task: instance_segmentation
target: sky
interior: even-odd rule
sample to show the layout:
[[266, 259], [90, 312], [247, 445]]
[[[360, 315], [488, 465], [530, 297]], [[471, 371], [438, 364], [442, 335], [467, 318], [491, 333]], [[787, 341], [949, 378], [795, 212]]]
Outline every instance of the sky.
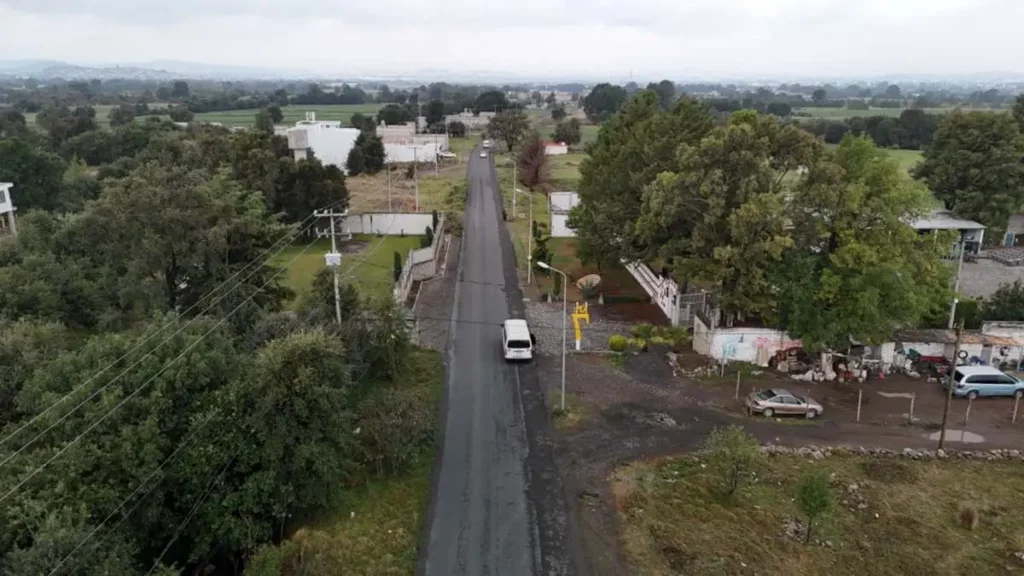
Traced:
[[952, 75], [998, 72], [1024, 73], [1020, 31], [1024, 26], [1024, 0], [513, 0], [205, 0], [0, 0], [0, 22], [4, 22], [0, 59], [53, 59], [79, 64], [125, 64], [163, 60], [308, 71], [319, 74], [390, 76], [428, 71], [506, 75], [514, 77], [644, 81], [662, 78], [874, 77], [888, 75]]

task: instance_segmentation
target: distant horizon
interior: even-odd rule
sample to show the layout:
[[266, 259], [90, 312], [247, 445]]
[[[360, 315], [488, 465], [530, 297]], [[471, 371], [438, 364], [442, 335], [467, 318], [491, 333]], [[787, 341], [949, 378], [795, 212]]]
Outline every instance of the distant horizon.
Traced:
[[[195, 62], [178, 60], [114, 61], [96, 62], [85, 60], [42, 58], [30, 57], [12, 59], [0, 58], [0, 74], [11, 74], [10, 70], [67, 66], [94, 69], [110, 69], [125, 68], [161, 72], [186, 78], [218, 80], [218, 71], [231, 79], [268, 80], [340, 80], [445, 81], [453, 83], [569, 83], [594, 84], [604, 82], [626, 84], [632, 80], [628, 77], [620, 78], [612, 77], [524, 76], [506, 72], [454, 71], [438, 69], [412, 70], [387, 74], [368, 74], [337, 72], [330, 73], [305, 70], [210, 62]], [[640, 85], [667, 79], [677, 83], [722, 83], [762, 84], [766, 83], [841, 84], [872, 82], [917, 82], [1024, 83], [1024, 72], [998, 71], [939, 74], [881, 74], [871, 75], [835, 74], [828, 76], [759, 73], [744, 76], [714, 75], [690, 75], [678, 77], [669, 74], [631, 79]]]

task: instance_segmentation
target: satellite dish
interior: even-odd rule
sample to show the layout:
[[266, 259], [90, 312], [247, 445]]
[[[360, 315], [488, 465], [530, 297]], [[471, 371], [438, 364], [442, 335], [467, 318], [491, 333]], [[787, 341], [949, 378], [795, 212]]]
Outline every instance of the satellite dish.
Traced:
[[595, 287], [599, 286], [601, 282], [601, 277], [597, 274], [589, 274], [582, 277], [577, 280], [576, 284], [578, 288], [583, 289], [585, 286], [592, 285]]

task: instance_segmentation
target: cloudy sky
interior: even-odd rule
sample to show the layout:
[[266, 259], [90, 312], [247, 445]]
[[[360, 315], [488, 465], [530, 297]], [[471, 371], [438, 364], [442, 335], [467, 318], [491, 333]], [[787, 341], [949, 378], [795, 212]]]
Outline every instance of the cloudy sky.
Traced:
[[0, 59], [55, 59], [85, 64], [171, 60], [305, 70], [328, 74], [406, 74], [429, 70], [590, 79], [607, 79], [712, 76], [823, 76], [956, 74], [1024, 71], [1021, 57], [1024, 0], [505, 0], [176, 0], [0, 0], [0, 22], [4, 22]]

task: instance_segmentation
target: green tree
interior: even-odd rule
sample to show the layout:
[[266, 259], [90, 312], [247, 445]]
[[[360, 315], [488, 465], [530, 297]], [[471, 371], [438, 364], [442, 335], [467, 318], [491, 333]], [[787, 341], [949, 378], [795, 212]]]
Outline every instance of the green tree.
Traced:
[[823, 88], [818, 88], [813, 91], [812, 96], [812, 102], [816, 104], [822, 104], [827, 101], [827, 91]]
[[656, 83], [649, 83], [645, 89], [655, 92], [658, 96], [660, 102], [663, 109], [670, 109], [675, 100], [676, 90], [674, 82], [666, 79]]
[[805, 538], [805, 544], [811, 541], [813, 527], [816, 521], [830, 510], [835, 502], [828, 477], [822, 471], [814, 470], [807, 473], [802, 477], [797, 485], [797, 493], [796, 502], [799, 509], [807, 518], [807, 528]]
[[466, 127], [464, 123], [459, 121], [453, 121], [448, 123], [448, 131], [451, 137], [465, 137], [467, 132]]
[[59, 156], [45, 151], [20, 138], [0, 140], [0, 182], [12, 182], [16, 186], [11, 190], [15, 205], [23, 212], [33, 209], [56, 210], [59, 206], [61, 192], [61, 179], [66, 167], [64, 162]]
[[396, 104], [387, 104], [378, 112], [377, 117], [378, 123], [382, 122], [389, 126], [403, 124], [414, 120], [413, 115], [407, 107]]
[[582, 129], [580, 121], [576, 118], [572, 118], [567, 121], [556, 124], [553, 134], [553, 140], [565, 143], [571, 146], [579, 144], [582, 139]]
[[924, 159], [914, 172], [915, 177], [921, 180], [947, 208], [966, 218], [976, 220], [988, 227], [986, 236], [991, 243], [1001, 242], [1009, 217], [1024, 205], [1024, 165], [1020, 162], [1024, 154], [1024, 139], [1016, 123], [1010, 115], [981, 112], [964, 113], [957, 110], [946, 115], [935, 132], [932, 145], [925, 150]]
[[83, 209], [87, 201], [96, 199], [100, 194], [102, 186], [92, 171], [80, 160], [71, 160], [63, 176], [58, 204], [60, 210], [66, 212], [77, 212]]
[[561, 122], [567, 115], [566, 111], [564, 106], [556, 106], [551, 109], [551, 118], [556, 122]]
[[170, 98], [182, 99], [187, 98], [190, 94], [190, 89], [188, 83], [184, 81], [178, 80], [173, 83], [170, 93]]
[[820, 146], [809, 133], [792, 126], [781, 125], [774, 117], [757, 115], [753, 110], [733, 113], [727, 126], [716, 129], [697, 144], [680, 146], [674, 171], [661, 173], [644, 191], [641, 214], [635, 228], [639, 245], [645, 247], [647, 257], [657, 257], [671, 263], [676, 271], [698, 286], [718, 291], [719, 304], [725, 311], [762, 316], [770, 315], [775, 307], [776, 290], [767, 275], [792, 243], [784, 210], [786, 195], [784, 183], [787, 176], [810, 163]]
[[603, 122], [618, 111], [626, 101], [628, 96], [626, 92], [622, 87], [606, 83], [602, 83], [595, 86], [583, 100], [582, 106], [586, 115], [592, 122], [599, 123]]
[[363, 151], [364, 163], [364, 170], [368, 173], [374, 174], [384, 169], [386, 158], [386, 153], [382, 139], [375, 135], [365, 133], [360, 135], [363, 140], [360, 145]]
[[981, 302], [981, 315], [984, 320], [1007, 321], [1024, 321], [1024, 283], [1018, 280], [1010, 284], [1003, 284], [990, 296]]
[[793, 113], [790, 104], [783, 102], [770, 102], [766, 108], [766, 112], [769, 114], [781, 117], [788, 117]]
[[354, 145], [350, 151], [346, 163], [346, 171], [349, 176], [356, 176], [362, 174], [365, 169], [365, 159], [362, 146]]
[[557, 97], [553, 91], [546, 96], [544, 101], [548, 108], [554, 108], [557, 102]]
[[5, 368], [0, 374], [0, 427], [5, 426], [13, 419], [17, 409], [16, 398], [20, 392], [23, 384], [36, 368], [52, 360], [70, 347], [70, 338], [64, 326], [58, 323], [23, 319], [0, 327], [0, 362]]
[[426, 122], [428, 126], [436, 126], [443, 123], [445, 115], [445, 103], [441, 100], [431, 100], [427, 105], [425, 113]]
[[526, 137], [517, 158], [519, 181], [531, 190], [547, 182], [548, 174], [547, 157], [545, 151], [545, 147], [537, 131], [533, 130]]
[[[283, 122], [284, 116], [280, 105], [276, 104], [273, 104], [269, 106], [268, 105], [267, 110], [270, 116], [271, 121], [275, 124], [279, 124]], [[284, 101], [287, 103], [287, 100]]]
[[136, 116], [136, 114], [134, 106], [128, 105], [121, 105], [109, 111], [109, 122], [111, 127], [121, 126], [133, 122]]
[[272, 205], [274, 211], [284, 213], [286, 222], [299, 222], [305, 220], [313, 211], [330, 207], [336, 210], [344, 210], [348, 205], [349, 196], [343, 171], [334, 165], [324, 166], [317, 158], [284, 164], [289, 167], [282, 175], [276, 190], [276, 195]]
[[504, 92], [497, 90], [492, 90], [481, 93], [474, 102], [473, 108], [476, 113], [483, 112], [500, 112], [510, 108], [510, 104]]
[[176, 122], [191, 122], [194, 118], [194, 113], [185, 106], [178, 105], [168, 107], [168, 113], [171, 119]]
[[274, 132], [274, 124], [270, 114], [266, 108], [262, 108], [255, 116], [254, 130], [259, 133], [268, 135], [272, 135]]
[[1024, 135], [1024, 94], [1020, 94], [1016, 99], [1012, 109], [1012, 115], [1018, 126], [1018, 130]]
[[350, 120], [350, 125], [355, 128], [359, 129], [364, 132], [375, 134], [376, 128], [376, 123], [373, 117], [364, 115], [364, 114], [358, 112], [353, 114]]
[[916, 325], [939, 302], [949, 302], [950, 266], [940, 258], [947, 253], [953, 239], [943, 235], [935, 238], [921, 236], [906, 223], [926, 213], [929, 201], [928, 190], [904, 177], [897, 164], [867, 138], [846, 137], [837, 149], [811, 165], [806, 180], [797, 186], [788, 208], [795, 248], [786, 255], [783, 264], [775, 267], [774, 283], [779, 287], [778, 323], [792, 336], [802, 338], [806, 347], [847, 346], [851, 339], [872, 344], [884, 343], [900, 327]]
[[683, 97], [670, 112], [662, 110], [656, 94], [644, 91], [627, 102], [622, 111], [608, 119], [601, 129], [595, 142], [588, 145], [588, 156], [581, 162], [579, 191], [580, 203], [570, 214], [570, 226], [577, 231], [578, 255], [582, 260], [600, 265], [641, 256], [648, 251], [635, 240], [645, 187], [660, 173], [672, 171], [676, 164], [676, 153], [682, 143], [696, 144], [712, 130], [714, 120], [703, 105], [692, 99]]
[[503, 140], [510, 152], [523, 138], [529, 127], [529, 122], [525, 114], [519, 110], [506, 110], [495, 115], [488, 123], [487, 132], [495, 139]]
[[763, 463], [764, 456], [756, 439], [744, 432], [743, 428], [737, 425], [733, 425], [723, 428], [715, 428], [704, 442], [705, 457], [710, 469], [719, 479], [723, 495], [730, 500], [747, 480], [752, 472]]
[[398, 251], [394, 251], [393, 256], [393, 274], [394, 282], [398, 282], [401, 277], [403, 268], [402, 260], [402, 256]]

